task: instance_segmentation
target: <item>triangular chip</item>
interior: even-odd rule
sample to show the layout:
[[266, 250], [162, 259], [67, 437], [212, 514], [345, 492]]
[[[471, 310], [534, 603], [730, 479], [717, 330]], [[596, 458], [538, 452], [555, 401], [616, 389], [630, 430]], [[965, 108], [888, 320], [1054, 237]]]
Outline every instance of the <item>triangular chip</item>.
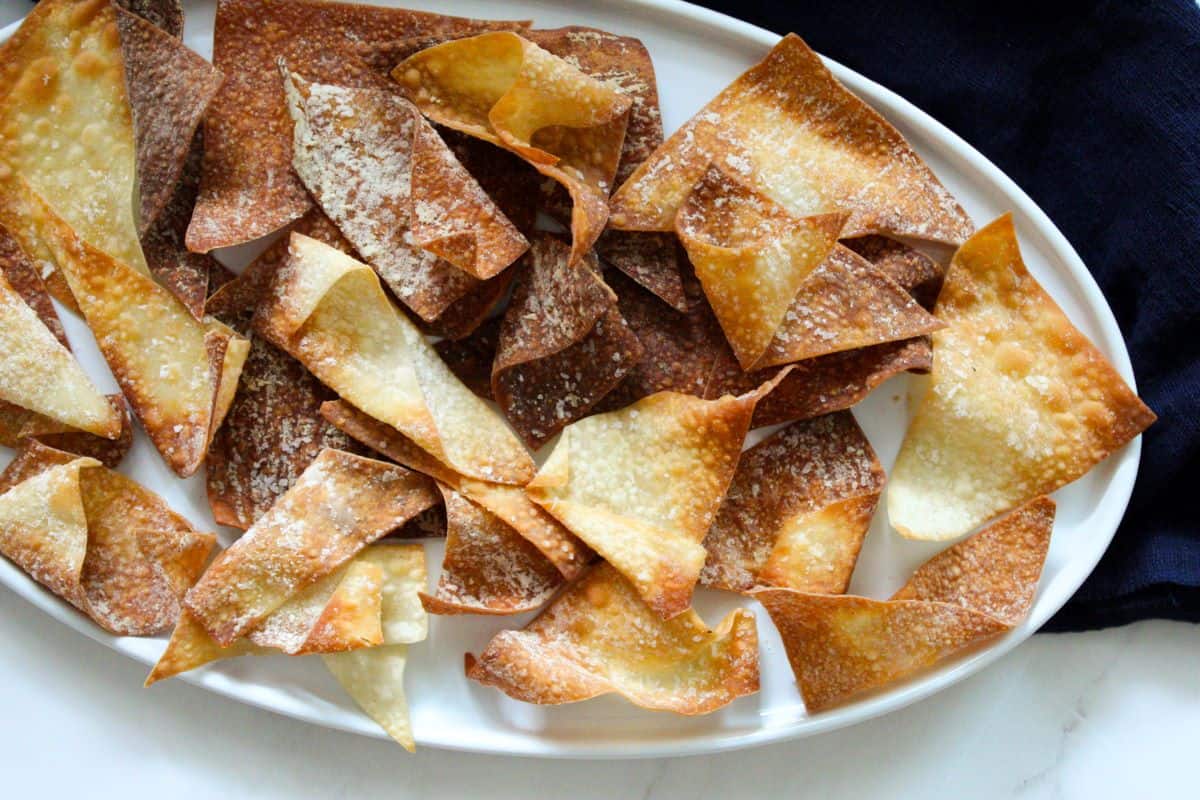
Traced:
[[919, 251], [898, 241], [883, 236], [870, 235], [846, 240], [843, 244], [870, 262], [879, 271], [886, 275], [907, 291], [926, 309], [932, 311], [940, 291], [945, 272], [945, 266]]
[[[676, 218], [675, 227], [693, 265], [710, 304], [740, 363], [747, 369], [760, 360], [780, 328], [802, 284], [827, 259], [846, 221], [846, 215], [838, 213], [796, 218], [764, 195], [740, 184], [719, 169], [710, 166], [685, 200]], [[810, 333], [821, 337], [825, 332], [818, 328]]]
[[678, 210], [711, 163], [728, 170], [738, 181], [766, 195], [796, 216], [844, 211], [852, 214], [842, 236], [882, 233], [957, 244], [973, 232], [969, 218], [897, 130], [837, 81], [813, 51], [795, 34], [785, 36], [764, 60], [743, 74], [657, 149], [619, 189], [612, 200], [612, 226], [637, 230], [671, 230]]
[[438, 501], [435, 489], [429, 479], [404, 468], [334, 450], [325, 450], [305, 471], [295, 485], [230, 548], [222, 552], [184, 599], [188, 611], [219, 646], [226, 646], [245, 635], [296, 594], [337, 569], [371, 543]]
[[662, 618], [671, 618], [690, 607], [692, 593], [706, 556], [702, 543], [733, 475], [759, 393], [710, 401], [672, 392], [659, 392], [624, 409], [581, 419], [564, 429], [551, 454], [527, 489], [530, 496], [630, 580], [649, 606]]
[[172, 512], [162, 500], [127, 477], [104, 468], [94, 459], [77, 457], [30, 442], [0, 478], [0, 553], [106, 630], [117, 635], [153, 635], [171, 626], [179, 615], [181, 598], [200, 574], [216, 541], [215, 536], [196, 532], [183, 518]]
[[1011, 216], [1005, 215], [981, 230], [955, 254], [935, 311], [948, 327], [934, 334], [935, 361], [927, 390], [906, 435], [888, 488], [888, 512], [892, 525], [906, 537], [930, 540], [956, 538], [997, 514], [1074, 481], [1148, 427], [1155, 419], [1100, 351], [1071, 322], [1027, 270], [1022, 261]]
[[528, 249], [528, 243], [479, 186], [411, 103], [388, 89], [350, 88], [308, 82], [284, 69], [285, 94], [294, 124], [293, 167], [318, 203], [367, 262], [373, 266], [396, 296], [424, 319], [433, 320], [482, 280], [495, 276]]
[[4, 226], [0, 224], [0, 275], [8, 284], [33, 311], [44, 325], [63, 346], [70, 349], [70, 345], [60, 318], [54, 306], [46, 285], [35, 263], [18, 240]]
[[691, 715], [706, 714], [759, 689], [757, 632], [753, 615], [743, 608], [732, 611], [714, 630], [710, 630], [692, 609], [664, 622], [642, 599], [632, 585], [608, 564], [600, 564], [555, 600], [553, 604], [523, 630], [500, 632], [477, 659], [467, 656], [467, 677], [499, 689], [515, 699], [537, 704], [560, 704], [586, 700], [606, 693], [618, 693], [640, 707]]
[[562, 583], [562, 577], [557, 568], [513, 528], [498, 517], [452, 489], [442, 486], [448, 525], [442, 570], [435, 595], [421, 595], [426, 611], [436, 614], [515, 614], [533, 610], [543, 605]]
[[522, 444], [494, 410], [468, 390], [450, 371], [414, 325], [387, 298], [374, 271], [338, 250], [295, 232], [290, 237], [290, 260], [277, 274], [271, 292], [259, 309], [255, 330], [302, 362], [324, 383], [361, 410], [394, 427], [455, 472], [472, 478], [521, 485], [533, 475], [533, 462]]
[[547, 234], [535, 240], [527, 260], [528, 266], [515, 289], [502, 324], [492, 371], [492, 393], [513, 426], [531, 448], [537, 449], [566, 425], [582, 417], [637, 364], [641, 356], [641, 345], [617, 310], [617, 298], [598, 275], [594, 259], [588, 258], [571, 265], [569, 247]]
[[819, 593], [844, 594], [886, 478], [871, 446], [849, 412], [844, 411], [786, 427], [744, 453], [715, 520], [704, 541], [708, 556], [700, 581], [707, 586], [743, 592], [761, 584]]
[[182, 37], [184, 22], [184, 12], [181, 0], [115, 0], [117, 5], [141, 17], [177, 39]]
[[226, 81], [211, 106], [205, 120], [206, 148], [201, 192], [187, 238], [189, 249], [200, 252], [247, 242], [284, 227], [311, 208], [311, 200], [292, 168], [292, 128], [276, 63], [281, 59], [307, 80], [346, 86], [370, 86], [383, 84], [375, 70], [354, 54], [359, 47], [429, 33], [463, 36], [489, 29], [517, 27], [519, 23], [484, 22], [403, 9], [307, 0], [223, 0], [218, 5], [213, 37], [213, 64], [226, 75]]
[[578, 262], [590, 249], [603, 230], [608, 214], [607, 200], [620, 156], [632, 100], [514, 32], [495, 32], [452, 41], [422, 50], [400, 63], [392, 73], [401, 89], [431, 120], [516, 152], [543, 174], [566, 186], [573, 200], [571, 262]]

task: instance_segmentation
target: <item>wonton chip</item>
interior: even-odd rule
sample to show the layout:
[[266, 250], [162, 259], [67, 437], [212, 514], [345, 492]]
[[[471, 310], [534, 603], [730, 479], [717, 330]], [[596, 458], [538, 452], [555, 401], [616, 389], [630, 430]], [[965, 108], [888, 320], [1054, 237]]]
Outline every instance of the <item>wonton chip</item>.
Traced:
[[306, 80], [355, 87], [379, 86], [383, 82], [373, 67], [354, 55], [357, 48], [427, 33], [463, 36], [490, 29], [520, 27], [520, 23], [484, 22], [404, 9], [304, 0], [222, 0], [218, 5], [213, 38], [213, 64], [227, 76], [206, 117], [204, 172], [196, 212], [187, 235], [188, 248], [198, 252], [244, 243], [282, 228], [311, 208], [312, 202], [292, 167], [292, 126], [276, 64], [280, 59]]
[[904, 439], [888, 491], [888, 511], [892, 525], [909, 539], [941, 540], [957, 537], [1001, 512], [1074, 481], [1150, 425], [1156, 416], [1140, 401], [1100, 351], [1077, 330], [1027, 270], [1022, 261], [1011, 216], [1005, 215], [981, 230], [954, 255], [935, 312], [948, 327], [934, 334], [935, 360], [927, 390]]
[[543, 174], [561, 183], [570, 193], [573, 202], [571, 263], [577, 263], [591, 248], [603, 230], [608, 217], [608, 198], [620, 156], [632, 101], [627, 96], [513, 32], [494, 32], [448, 42], [425, 49], [404, 60], [391, 72], [401, 90], [430, 120], [516, 152]]
[[177, 39], [182, 37], [184, 22], [184, 12], [181, 0], [115, 0], [117, 5], [141, 17]]
[[115, 438], [111, 439], [76, 429], [14, 405], [0, 401], [0, 445], [16, 448], [23, 446], [24, 440], [32, 439], [48, 447], [75, 455], [93, 458], [110, 469], [115, 469], [122, 461], [132, 447], [133, 432], [130, 416], [123, 397], [119, 394], [105, 396], [107, 401], [121, 420], [120, 434]]
[[562, 577], [555, 565], [507, 523], [452, 489], [442, 486], [441, 490], [446, 505], [447, 533], [445, 554], [436, 594], [420, 596], [426, 611], [436, 614], [516, 614], [536, 609], [545, 603], [562, 582]]
[[662, 618], [670, 618], [687, 610], [706, 555], [702, 543], [732, 478], [759, 393], [710, 401], [672, 392], [660, 392], [619, 411], [587, 417], [566, 427], [546, 462], [526, 488], [530, 496], [630, 580], [651, 609]]
[[0, 478], [0, 552], [53, 592], [72, 604], [104, 629], [118, 635], [153, 635], [171, 626], [180, 614], [180, 601], [202, 571], [216, 540], [212, 534], [198, 533], [156, 495], [121, 474], [106, 469], [93, 459], [74, 456], [30, 441]]
[[479, 397], [490, 400], [494, 399], [491, 382], [493, 364], [500, 336], [502, 318], [496, 317], [484, 323], [468, 336], [459, 340], [443, 339], [435, 344], [435, 348], [440, 356], [459, 379]]
[[46, 285], [33, 261], [17, 239], [4, 226], [0, 224], [0, 277], [6, 280], [8, 284], [33, 311], [45, 326], [64, 347], [71, 348], [61, 321], [55, 309]]
[[514, 484], [525, 483], [534, 473], [532, 458], [498, 414], [460, 383], [413, 324], [387, 298], [374, 271], [338, 250], [295, 232], [290, 237], [290, 257], [258, 311], [256, 331], [301, 361], [316, 377], [357, 408], [394, 427], [456, 473], [477, 479]]
[[727, 494], [703, 543], [709, 555], [699, 580], [705, 586], [744, 592], [758, 585], [779, 586], [817, 593], [840, 594], [845, 592], [886, 478], [871, 446], [850, 413], [845, 411], [790, 425], [743, 453]]
[[797, 35], [785, 36], [763, 61], [743, 74], [655, 151], [617, 191], [612, 200], [612, 226], [622, 229], [672, 231], [676, 214], [711, 163], [731, 172], [734, 178], [800, 217], [841, 211], [851, 213], [842, 236], [881, 233], [956, 244], [966, 239], [973, 229], [968, 217], [897, 130], [842, 85]]
[[425, 320], [435, 319], [481, 280], [494, 277], [528, 249], [528, 242], [498, 209], [412, 104], [388, 89], [359, 89], [312, 83], [285, 71], [285, 92], [294, 124], [293, 167], [318, 203], [367, 262], [372, 265], [395, 295]]
[[517, 700], [541, 704], [561, 704], [585, 700], [607, 693], [618, 693], [640, 707], [689, 715], [707, 714], [759, 688], [757, 631], [753, 614], [745, 609], [734, 609], [715, 630], [708, 630], [702, 619], [691, 609], [665, 622], [646, 604], [632, 585], [608, 564], [600, 564], [570, 588], [522, 631], [501, 631], [478, 658], [467, 656], [467, 676], [485, 685], [494, 686]]
[[528, 257], [528, 265], [512, 297], [501, 328], [492, 373], [492, 393], [515, 429], [532, 449], [537, 449], [566, 425], [587, 414], [589, 409], [633, 369], [641, 356], [641, 345], [617, 310], [617, 298], [598, 275], [592, 258], [571, 265], [568, 247], [547, 234], [536, 239]]
[[844, 241], [844, 245], [872, 263], [877, 270], [885, 274], [908, 292], [927, 310], [933, 310], [944, 277], [945, 267], [919, 251], [900, 242], [881, 236], [869, 235]]

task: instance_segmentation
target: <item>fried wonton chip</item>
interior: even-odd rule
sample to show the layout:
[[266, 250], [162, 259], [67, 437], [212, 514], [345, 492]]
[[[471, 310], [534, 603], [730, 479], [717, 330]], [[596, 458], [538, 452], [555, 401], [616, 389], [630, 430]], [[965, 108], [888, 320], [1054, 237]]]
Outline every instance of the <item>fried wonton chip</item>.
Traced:
[[29, 441], [0, 478], [0, 553], [108, 631], [118, 635], [153, 635], [171, 626], [179, 615], [181, 598], [199, 576], [217, 539], [212, 534], [198, 533], [157, 496], [121, 474], [106, 469], [93, 459], [78, 457]]
[[492, 393], [515, 429], [532, 449], [537, 449], [566, 425], [582, 417], [637, 364], [642, 354], [640, 343], [617, 309], [617, 298], [599, 276], [593, 258], [570, 264], [570, 249], [552, 236], [544, 235], [535, 240], [527, 260], [529, 264], [515, 290], [501, 326], [492, 373]]
[[882, 236], [869, 235], [846, 240], [843, 244], [873, 264], [875, 268], [889, 277], [907, 291], [927, 310], [933, 310], [945, 273], [945, 267], [921, 252], [898, 241]]
[[531, 543], [558, 568], [564, 578], [571, 579], [579, 574], [591, 558], [590, 550], [575, 536], [530, 499], [523, 488], [467, 478], [450, 470], [397, 430], [375, 419], [343, 400], [324, 403], [321, 410], [326, 419], [356, 440], [395, 461], [432, 477], [462, 494], [510, 526]]
[[710, 401], [672, 392], [660, 392], [619, 411], [587, 417], [566, 427], [546, 462], [526, 488], [530, 497], [554, 516], [630, 580], [651, 609], [665, 619], [686, 611], [707, 553], [701, 543], [712, 522], [734, 472], [759, 393]]
[[948, 326], [933, 335], [936, 357], [927, 390], [906, 435], [888, 488], [888, 511], [892, 525], [909, 539], [941, 540], [957, 537], [997, 514], [1074, 481], [1150, 425], [1156, 416], [1142, 403], [1100, 351], [1070, 321], [1027, 270], [1022, 261], [1011, 216], [1005, 215], [978, 232], [954, 255], [935, 312]]
[[0, 277], [6, 280], [8, 284], [33, 311], [45, 326], [64, 347], [71, 348], [61, 321], [55, 309], [46, 285], [32, 259], [17, 239], [4, 226], [0, 224]]
[[979, 533], [937, 555], [917, 570], [909, 582], [887, 602], [854, 596], [805, 593], [789, 589], [758, 589], [751, 595], [763, 603], [778, 628], [808, 711], [814, 713], [838, 705], [860, 694], [904, 678], [1011, 629], [1029, 613], [1047, 552], [1054, 518], [1054, 502], [1041, 496]]
[[294, 123], [293, 167], [320, 206], [399, 299], [428, 321], [436, 318], [483, 279], [494, 277], [527, 250], [528, 242], [504, 216], [412, 104], [389, 89], [359, 89], [312, 83], [284, 70], [285, 93]]
[[522, 631], [501, 631], [478, 658], [467, 656], [467, 677], [494, 687], [521, 701], [542, 704], [560, 704], [586, 700], [606, 693], [618, 693], [640, 707], [691, 715], [707, 714], [759, 688], [757, 629], [753, 615], [743, 608], [730, 612], [715, 630], [709, 630], [700, 617], [691, 609], [665, 622], [645, 603], [633, 586], [610, 565], [601, 563], [570, 588]]
[[94, 458], [106, 467], [114, 469], [122, 462], [132, 446], [133, 433], [131, 419], [123, 397], [119, 394], [105, 396], [107, 400], [121, 420], [120, 434], [113, 439], [78, 430], [17, 406], [0, 401], [0, 445], [16, 448], [23, 446], [25, 440], [34, 440], [48, 447], [75, 455]]
[[439, 500], [431, 480], [404, 468], [334, 450], [325, 450], [305, 471], [293, 487], [230, 548], [222, 552], [184, 599], [189, 612], [219, 646], [227, 646], [259, 626], [268, 616], [295, 595], [336, 570], [372, 542], [401, 525]]
[[182, 37], [184, 22], [184, 12], [181, 0], [115, 0], [117, 5], [141, 17], [177, 39]]
[[292, 170], [292, 126], [276, 64], [280, 59], [306, 80], [345, 86], [366, 87], [383, 85], [377, 71], [353, 53], [360, 47], [427, 33], [464, 36], [490, 29], [520, 27], [520, 23], [485, 22], [403, 9], [305, 0], [223, 0], [218, 5], [213, 38], [213, 64], [227, 76], [205, 119], [206, 147], [201, 193], [187, 239], [190, 250], [201, 252], [246, 242], [277, 230], [303, 215], [313, 205], [304, 187]]
[[881, 233], [956, 244], [966, 239], [973, 230], [970, 220], [898, 131], [836, 80], [814, 52], [795, 34], [784, 37], [765, 59], [737, 79], [653, 153], [618, 190], [612, 199], [612, 226], [622, 229], [672, 231], [676, 214], [711, 163], [729, 171], [740, 182], [772, 199], [794, 215], [803, 216], [841, 211], [852, 214], [842, 236]]
[[884, 472], [866, 438], [848, 410], [807, 421], [797, 422], [779, 431], [743, 454], [724, 500], [703, 544], [709, 554], [700, 578], [702, 585], [743, 592], [758, 585], [779, 586], [817, 593], [844, 594], [885, 482]]
[[556, 566], [506, 522], [452, 489], [441, 486], [447, 517], [447, 534], [445, 554], [436, 594], [420, 596], [426, 611], [436, 614], [516, 614], [536, 609], [545, 603], [563, 581]]
[[458, 340], [444, 339], [434, 344], [438, 354], [459, 379], [474, 393], [484, 399], [493, 400], [492, 383], [492, 372], [493, 364], [499, 342], [502, 318], [496, 317], [484, 323], [468, 336]]
[[456, 473], [483, 480], [515, 484], [525, 483], [535, 471], [531, 457], [500, 415], [461, 384], [414, 325], [386, 297], [375, 273], [367, 266], [321, 242], [293, 232], [290, 239], [290, 256], [258, 311], [256, 331], [303, 363], [316, 377], [356, 407], [395, 428]]
[[576, 263], [591, 249], [608, 219], [608, 199], [620, 155], [632, 101], [610, 85], [597, 80], [517, 34], [495, 31], [426, 48], [403, 61], [392, 72], [402, 92], [433, 121], [516, 152], [543, 174], [566, 186], [573, 200], [571, 263]]
[[173, 295], [151, 279], [85, 243], [36, 196], [33, 201], [39, 205], [38, 234], [52, 249], [103, 355], [134, 412], [167, 464], [182, 478], [192, 474], [202, 463], [212, 437], [230, 406], [249, 343], [215, 319], [199, 323]]
[[[778, 332], [802, 284], [829, 256], [848, 217], [838, 213], [796, 218], [767, 197], [740, 184], [716, 167], [709, 168], [684, 201], [674, 224], [710, 304], [730, 344], [743, 367], [749, 368], [760, 360]], [[827, 338], [823, 329], [809, 330], [810, 335]]]

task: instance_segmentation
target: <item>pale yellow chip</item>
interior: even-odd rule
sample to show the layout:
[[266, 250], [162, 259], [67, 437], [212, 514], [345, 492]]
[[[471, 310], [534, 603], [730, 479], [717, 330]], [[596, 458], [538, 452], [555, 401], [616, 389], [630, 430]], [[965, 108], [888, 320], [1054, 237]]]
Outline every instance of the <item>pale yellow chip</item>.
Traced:
[[612, 198], [612, 226], [623, 229], [672, 231], [677, 211], [711, 164], [715, 164], [739, 181], [765, 195], [799, 217], [842, 211], [851, 215], [841, 236], [881, 233], [958, 244], [973, 232], [971, 221], [899, 132], [834, 78], [818, 56], [795, 34], [784, 37], [762, 62], [744, 73], [646, 159]]
[[1105, 357], [1071, 322], [1027, 270], [1022, 261], [1011, 216], [1005, 215], [981, 230], [955, 254], [934, 312], [948, 327], [933, 334], [935, 358], [925, 394], [903, 442], [886, 495], [891, 524], [907, 538], [930, 540], [954, 539], [1005, 510], [1074, 481], [1150, 425], [1156, 416], [1140, 401]]
[[71, 354], [0, 273], [0, 400], [39, 414], [67, 426], [112, 439], [121, 435], [122, 416], [95, 387]]
[[256, 331], [304, 363], [315, 376], [356, 407], [395, 428], [453, 471], [470, 478], [521, 485], [533, 475], [534, 465], [527, 451], [499, 414], [462, 384], [410, 320], [389, 301], [374, 270], [332, 247], [298, 234], [291, 234], [289, 262], [278, 271], [256, 319]]
[[614, 691], [641, 707], [690, 715], [707, 714], [759, 688], [757, 631], [753, 614], [744, 608], [731, 611], [715, 630], [709, 630], [700, 617], [690, 609], [666, 622], [645, 603], [632, 585], [608, 564], [600, 564], [556, 599], [551, 606], [523, 630], [500, 632], [477, 659], [468, 656], [467, 675], [472, 679], [497, 688], [520, 701], [542, 704], [560, 704], [581, 701]]

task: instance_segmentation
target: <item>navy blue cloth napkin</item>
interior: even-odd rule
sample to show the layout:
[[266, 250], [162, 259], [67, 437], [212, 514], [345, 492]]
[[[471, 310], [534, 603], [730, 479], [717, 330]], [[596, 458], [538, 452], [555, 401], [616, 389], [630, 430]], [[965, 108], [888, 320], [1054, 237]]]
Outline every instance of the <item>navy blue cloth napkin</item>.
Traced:
[[1005, 3], [938, 2], [934, 0], [773, 3], [741, 1], [700, 3], [779, 33], [796, 32], [814, 48], [900, 94], [965, 138], [1023, 187], [1067, 236], [1097, 279], [1113, 309], [1129, 347], [1141, 397], [1160, 417], [1144, 437], [1141, 469], [1129, 509], [1111, 547], [1087, 582], [1045, 629], [1063, 631], [1105, 627], [1153, 617], [1200, 621], [1200, 14], [1195, 0]]

